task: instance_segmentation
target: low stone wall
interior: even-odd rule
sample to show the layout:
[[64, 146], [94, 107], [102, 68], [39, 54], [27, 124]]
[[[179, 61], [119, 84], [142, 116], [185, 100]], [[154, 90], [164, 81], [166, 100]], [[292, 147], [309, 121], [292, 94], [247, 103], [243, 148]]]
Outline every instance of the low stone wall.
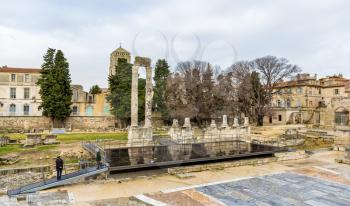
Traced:
[[43, 172], [47, 172], [51, 171], [51, 167], [50, 165], [46, 165], [44, 166], [33, 167], [17, 168], [12, 168], [0, 169], [0, 176], [3, 176], [13, 174], [17, 174], [27, 172], [34, 172], [38, 173]]
[[[40, 116], [18, 116], [14, 117], [6, 116], [0, 116], [0, 132], [39, 132], [43, 130], [47, 130], [51, 129], [52, 125], [51, 119], [46, 117]], [[112, 116], [90, 116], [92, 117], [84, 116], [75, 116], [69, 117], [66, 121], [66, 129], [73, 131], [103, 131], [114, 130], [115, 126], [115, 118]]]
[[103, 131], [114, 130], [115, 128], [115, 121], [116, 121], [115, 117], [111, 116], [94, 116], [90, 117], [86, 116], [76, 116], [72, 117], [69, 117], [66, 122], [66, 128], [71, 130], [74, 131]]
[[0, 130], [12, 132], [16, 132], [33, 131], [34, 129], [39, 130], [39, 129], [43, 130], [48, 129], [51, 127], [51, 122], [50, 118], [39, 116], [18, 116], [14, 117], [8, 116], [1, 116], [0, 119]]
[[291, 152], [285, 152], [275, 153], [274, 156], [277, 157], [277, 161], [295, 160], [300, 159], [307, 158], [308, 156], [304, 150], [297, 150], [299, 151]]
[[176, 167], [170, 168], [168, 169], [168, 173], [173, 175], [177, 174], [195, 172], [199, 172], [209, 170], [220, 170], [231, 167], [246, 166], [250, 165], [253, 166], [267, 164], [273, 162], [289, 160], [294, 160], [307, 158], [309, 156], [304, 152], [306, 151], [300, 150], [302, 151], [288, 152], [282, 152], [276, 153], [275, 152], [274, 157], [260, 158], [248, 159], [226, 162], [222, 162], [218, 163], [207, 164], [188, 166]]

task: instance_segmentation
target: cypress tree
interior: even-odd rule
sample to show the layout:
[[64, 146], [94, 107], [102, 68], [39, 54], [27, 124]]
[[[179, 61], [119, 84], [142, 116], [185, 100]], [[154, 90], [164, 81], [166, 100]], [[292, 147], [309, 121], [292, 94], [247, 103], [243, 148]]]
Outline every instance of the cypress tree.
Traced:
[[163, 120], [169, 120], [169, 112], [166, 105], [165, 91], [166, 91], [167, 80], [170, 73], [169, 66], [165, 59], [159, 59], [156, 64], [155, 71], [154, 80], [155, 84], [154, 89], [153, 103], [153, 107], [155, 111], [160, 112], [161, 115]]
[[115, 69], [116, 69], [115, 75], [109, 76], [109, 94], [106, 99], [110, 102], [112, 108], [111, 110], [112, 114], [118, 118], [125, 126], [130, 122], [131, 114], [131, 92], [132, 70], [132, 64], [127, 63], [126, 59], [118, 59], [118, 64]]
[[[115, 75], [111, 75], [109, 78], [109, 93], [107, 99], [112, 107], [111, 111], [113, 115], [117, 117], [122, 123], [124, 127], [130, 123], [131, 117], [131, 97], [132, 75], [132, 65], [125, 60], [127, 59], [118, 59], [118, 64], [115, 69], [116, 69]], [[145, 79], [139, 78], [138, 81], [138, 120], [141, 121], [144, 119], [145, 105]]]
[[53, 122], [53, 127], [59, 127], [64, 126], [64, 121], [71, 113], [71, 107], [70, 109], [72, 95], [71, 84], [71, 80], [69, 72], [69, 64], [64, 56], [63, 52], [61, 50], [57, 50], [49, 48], [44, 56], [44, 62], [42, 66], [41, 76], [37, 83], [40, 87], [40, 93], [42, 100], [40, 107], [43, 111], [43, 115], [51, 118]]

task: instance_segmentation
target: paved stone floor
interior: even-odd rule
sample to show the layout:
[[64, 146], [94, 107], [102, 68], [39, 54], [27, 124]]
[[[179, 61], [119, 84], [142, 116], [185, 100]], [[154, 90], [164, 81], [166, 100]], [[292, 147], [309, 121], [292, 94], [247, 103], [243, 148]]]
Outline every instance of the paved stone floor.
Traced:
[[[332, 205], [333, 206], [350, 206], [350, 185], [318, 178], [308, 176], [292, 172], [284, 172], [284, 173], [248, 178], [240, 180], [197, 187], [173, 192], [148, 195], [149, 197], [166, 204], [171, 205], [188, 206], [192, 205], [196, 206], [213, 205], [237, 205], [252, 206], [258, 205], [265, 206], [276, 205], [291, 206], [295, 205], [316, 206]], [[330, 170], [325, 172], [333, 173]]]

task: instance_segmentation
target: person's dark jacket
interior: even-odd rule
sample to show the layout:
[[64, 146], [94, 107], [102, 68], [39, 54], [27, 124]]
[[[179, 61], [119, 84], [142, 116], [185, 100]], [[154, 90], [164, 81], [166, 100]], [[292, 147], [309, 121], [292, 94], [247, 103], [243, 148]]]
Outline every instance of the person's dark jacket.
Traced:
[[96, 160], [97, 162], [101, 162], [101, 154], [99, 150], [96, 154]]
[[61, 158], [57, 158], [56, 161], [56, 170], [63, 169], [63, 165], [64, 163], [62, 159]]

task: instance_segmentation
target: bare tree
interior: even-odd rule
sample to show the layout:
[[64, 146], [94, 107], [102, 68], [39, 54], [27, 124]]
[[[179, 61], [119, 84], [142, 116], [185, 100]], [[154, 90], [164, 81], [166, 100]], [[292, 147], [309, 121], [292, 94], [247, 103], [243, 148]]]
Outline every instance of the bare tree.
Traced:
[[272, 98], [273, 90], [278, 82], [280, 82], [287, 78], [292, 76], [296, 73], [300, 72], [301, 70], [297, 65], [289, 64], [288, 60], [284, 58], [278, 58], [274, 56], [267, 56], [259, 58], [258, 58], [254, 60], [252, 66], [253, 64], [254, 69], [258, 71], [260, 74], [262, 82], [266, 90], [268, 97], [269, 102], [270, 102]]
[[235, 116], [239, 116], [243, 113], [246, 116], [250, 117], [250, 119], [254, 119], [256, 118], [252, 118], [254, 109], [251, 107], [253, 107], [252, 96], [252, 92], [253, 92], [250, 78], [252, 70], [252, 63], [248, 61], [241, 61], [233, 64], [228, 70], [233, 82], [235, 90], [235, 100], [231, 103], [235, 108]]
[[188, 61], [186, 62], [180, 62], [176, 68], [176, 74], [171, 76], [167, 85], [167, 91], [168, 95], [167, 102], [169, 108], [177, 113], [171, 112], [171, 117], [189, 117], [195, 119], [199, 126], [207, 123], [213, 113], [215, 113], [215, 105], [213, 92], [215, 85], [212, 65], [206, 62], [196, 61]]

